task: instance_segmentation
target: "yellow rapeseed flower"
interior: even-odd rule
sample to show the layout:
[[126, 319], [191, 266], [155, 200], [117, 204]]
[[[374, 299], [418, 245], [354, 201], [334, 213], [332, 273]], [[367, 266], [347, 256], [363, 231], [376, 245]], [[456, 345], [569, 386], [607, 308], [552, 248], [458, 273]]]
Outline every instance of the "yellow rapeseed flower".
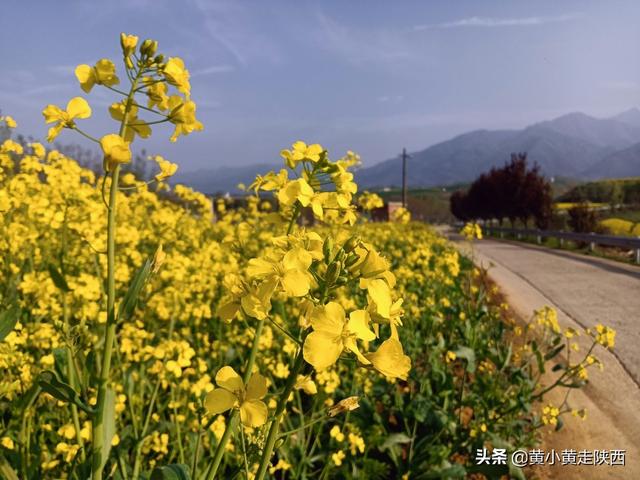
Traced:
[[49, 129], [47, 137], [47, 142], [53, 142], [63, 128], [74, 128], [75, 124], [74, 119], [78, 118], [83, 119], [89, 118], [92, 112], [90, 107], [86, 100], [81, 97], [75, 97], [68, 102], [65, 111], [56, 105], [48, 104], [42, 112], [45, 119], [45, 123], [55, 123], [55, 125]]
[[210, 415], [217, 415], [235, 407], [239, 408], [241, 421], [246, 427], [258, 427], [266, 423], [268, 412], [267, 406], [261, 399], [266, 395], [267, 391], [266, 379], [258, 373], [254, 373], [245, 386], [241, 378], [232, 367], [226, 366], [218, 371], [215, 378], [216, 382], [220, 388], [216, 388], [208, 393], [205, 400], [205, 406]]
[[116, 165], [130, 162], [132, 155], [129, 146], [129, 142], [126, 142], [120, 135], [114, 134], [109, 134], [102, 137], [100, 141], [100, 144], [104, 154], [104, 168], [106, 172], [112, 171], [116, 166]]
[[169, 161], [165, 159], [159, 155], [152, 157], [158, 165], [160, 169], [160, 173], [155, 175], [155, 179], [158, 181], [162, 181], [168, 179], [176, 173], [178, 169], [178, 165]]
[[349, 350], [355, 354], [361, 363], [366, 364], [372, 363], [358, 350], [357, 340], [371, 341], [375, 339], [375, 333], [369, 329], [369, 314], [363, 310], [357, 310], [350, 313], [348, 321], [342, 305], [330, 301], [327, 305], [314, 309], [310, 319], [313, 332], [309, 334], [305, 340], [303, 348], [304, 359], [318, 370], [323, 370], [334, 364], [345, 349]]
[[101, 59], [93, 67], [89, 65], [85, 64], [78, 65], [75, 70], [76, 77], [80, 83], [82, 89], [85, 93], [89, 93], [95, 84], [102, 85], [111, 86], [119, 84], [119, 79], [116, 74], [116, 68], [113, 62], [108, 59]]
[[282, 150], [280, 155], [284, 158], [286, 165], [293, 170], [299, 162], [306, 160], [316, 163], [320, 160], [320, 156], [324, 150], [322, 146], [318, 144], [307, 145], [305, 142], [297, 141], [292, 146], [292, 150]]
[[189, 81], [190, 75], [184, 64], [183, 60], [178, 57], [171, 57], [164, 66], [162, 72], [168, 82], [176, 87], [179, 91], [187, 96], [190, 96], [190, 83]]
[[17, 126], [17, 124], [15, 120], [10, 116], [1, 116], [0, 119], [4, 121], [6, 126], [11, 129], [16, 128]]

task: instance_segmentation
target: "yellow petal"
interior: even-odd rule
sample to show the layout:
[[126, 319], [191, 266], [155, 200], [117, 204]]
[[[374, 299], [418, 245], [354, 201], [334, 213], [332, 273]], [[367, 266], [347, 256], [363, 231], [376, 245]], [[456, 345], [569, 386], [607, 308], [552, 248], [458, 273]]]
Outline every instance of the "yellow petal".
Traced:
[[63, 112], [61, 108], [55, 105], [50, 104], [45, 107], [42, 113], [45, 119], [45, 123], [50, 123], [58, 121], [62, 119]]
[[84, 64], [76, 66], [75, 73], [76, 77], [80, 83], [81, 87], [84, 92], [89, 93], [94, 85], [96, 80], [95, 73], [94, 69], [91, 66]]
[[367, 365], [371, 363], [359, 350], [355, 339], [351, 337], [345, 339], [344, 343], [344, 347], [356, 355], [358, 359], [362, 364]]
[[270, 275], [274, 273], [274, 264], [268, 261], [261, 258], [254, 258], [249, 260], [248, 265], [246, 271], [247, 275], [251, 278], [261, 278], [267, 275]]
[[61, 131], [63, 127], [63, 123], [58, 123], [52, 127], [48, 130], [47, 139], [48, 142], [53, 142], [57, 136], [58, 136]]
[[306, 295], [310, 289], [310, 277], [308, 273], [297, 270], [290, 270], [283, 275], [282, 282], [283, 287], [288, 296], [300, 297]]
[[266, 379], [262, 375], [258, 373], [254, 373], [249, 380], [246, 387], [246, 399], [261, 399], [266, 395], [267, 391], [267, 383]]
[[390, 379], [400, 378], [406, 380], [409, 371], [411, 367], [411, 359], [404, 354], [401, 343], [396, 338], [390, 338], [383, 342], [376, 352], [365, 355], [372, 363], [375, 369]]
[[303, 358], [318, 371], [325, 369], [336, 363], [343, 349], [343, 344], [340, 336], [322, 331], [314, 331], [306, 337], [303, 347]]
[[392, 302], [391, 295], [389, 287], [385, 281], [381, 279], [375, 279], [368, 282], [367, 289], [369, 294], [376, 305], [377, 313], [383, 317], [388, 319], [390, 315], [390, 310]]
[[340, 336], [344, 328], [345, 320], [345, 312], [341, 305], [335, 302], [329, 302], [328, 304], [322, 307], [315, 308], [311, 315], [311, 323], [314, 331], [321, 331], [332, 334], [335, 336]]
[[368, 312], [364, 310], [357, 310], [350, 313], [349, 320], [347, 324], [348, 331], [354, 334], [360, 339], [366, 341], [373, 341], [376, 337], [374, 332], [369, 329], [370, 316]]
[[232, 408], [237, 401], [236, 396], [224, 388], [218, 388], [209, 392], [205, 398], [204, 405], [210, 415], [216, 415], [224, 412]]
[[217, 315], [222, 319], [228, 322], [232, 320], [236, 315], [240, 307], [240, 302], [231, 301], [229, 302], [221, 304], [217, 311]]
[[71, 118], [79, 118], [83, 119], [91, 116], [91, 109], [88, 103], [84, 98], [80, 97], [74, 97], [68, 102], [66, 110], [70, 117]]
[[307, 271], [313, 260], [313, 258], [309, 252], [302, 248], [296, 248], [291, 250], [286, 253], [283, 259], [283, 264], [286, 270], [293, 269]]
[[220, 386], [234, 393], [238, 392], [242, 392], [244, 389], [244, 384], [241, 378], [232, 367], [228, 366], [223, 366], [217, 373], [215, 379], [216, 383]]
[[268, 412], [267, 406], [260, 400], [253, 399], [245, 401], [240, 407], [240, 416], [242, 424], [248, 427], [258, 427], [263, 425], [266, 423]]

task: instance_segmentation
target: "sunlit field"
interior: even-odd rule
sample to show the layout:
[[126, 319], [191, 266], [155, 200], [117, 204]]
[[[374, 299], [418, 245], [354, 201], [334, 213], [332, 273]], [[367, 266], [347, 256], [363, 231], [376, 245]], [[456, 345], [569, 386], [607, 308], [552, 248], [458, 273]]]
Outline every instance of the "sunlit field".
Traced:
[[[17, 140], [10, 132], [21, 119], [4, 116], [0, 122], [10, 135], [0, 146], [0, 475], [8, 480], [65, 479], [319, 479], [524, 478], [524, 472], [510, 461], [478, 463], [478, 450], [497, 458], [501, 451], [540, 446], [542, 430], [560, 429], [566, 420], [578, 422], [587, 412], [571, 403], [570, 390], [584, 387], [590, 368], [602, 368], [597, 352], [613, 347], [615, 331], [601, 325], [589, 332], [561, 329], [552, 308], [531, 313], [530, 323], [517, 322], [488, 276], [426, 224], [411, 221], [409, 212], [399, 208], [387, 222], [373, 222], [370, 211], [383, 203], [375, 193], [361, 194], [352, 173], [361, 160], [355, 152], [329, 152], [319, 144], [283, 144], [281, 170], [258, 176], [245, 190], [244, 202], [212, 199], [187, 187], [168, 183], [181, 161], [153, 155], [146, 161], [154, 167], [152, 178], [138, 178], [130, 169], [132, 151], [152, 135], [183, 143], [206, 132], [197, 117], [198, 91], [191, 91], [189, 70], [182, 59], [163, 55], [156, 41], [123, 34], [111, 57], [75, 68], [77, 94], [65, 105], [42, 105], [49, 136], [40, 143]], [[62, 131], [91, 139], [104, 158], [101, 168], [91, 170], [49, 146]], [[85, 131], [82, 120], [99, 115], [114, 119], [110, 132]], [[99, 88], [113, 97], [109, 109], [92, 106], [92, 95]], [[479, 226], [470, 223], [462, 230], [471, 245], [483, 235]], [[553, 389], [565, 389], [564, 403], [550, 404], [546, 396]], [[589, 350], [579, 349], [576, 336], [591, 336]]]

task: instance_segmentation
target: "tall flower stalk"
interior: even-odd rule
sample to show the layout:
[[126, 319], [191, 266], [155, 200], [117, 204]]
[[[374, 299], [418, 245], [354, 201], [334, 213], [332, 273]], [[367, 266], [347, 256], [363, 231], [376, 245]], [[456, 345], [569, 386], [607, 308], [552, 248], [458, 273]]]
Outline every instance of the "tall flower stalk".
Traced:
[[[101, 59], [94, 66], [78, 65], [75, 73], [83, 91], [88, 94], [98, 84], [124, 97], [122, 101], [112, 104], [109, 110], [111, 117], [120, 123], [118, 133], [105, 135], [98, 139], [78, 127], [76, 120], [90, 117], [92, 112], [88, 102], [80, 96], [70, 100], [65, 109], [50, 104], [42, 111], [46, 122], [55, 124], [49, 130], [48, 139], [51, 143], [65, 127], [100, 145], [104, 156], [103, 166], [102, 195], [107, 211], [107, 242], [106, 319], [101, 353], [96, 371], [97, 384], [93, 386], [97, 391], [97, 400], [92, 414], [91, 475], [92, 480], [102, 479], [104, 467], [109, 457], [111, 443], [116, 434], [114, 405], [115, 391], [110, 387], [114, 345], [118, 325], [135, 305], [136, 298], [151, 272], [159, 269], [161, 248], [151, 264], [144, 266], [134, 280], [116, 313], [116, 250], [117, 204], [122, 165], [130, 162], [132, 155], [130, 146], [136, 137], [147, 138], [152, 134], [150, 126], [169, 122], [176, 126], [170, 140], [175, 142], [179, 135], [185, 135], [203, 128], [195, 116], [195, 104], [190, 98], [189, 73], [181, 59], [176, 57], [165, 60], [164, 55], [156, 55], [157, 41], [145, 40], [138, 49], [138, 36], [121, 34], [120, 40], [126, 76], [129, 81], [129, 91], [118, 90], [119, 81], [115, 65], [110, 59]], [[175, 173], [177, 166], [157, 155], [155, 159], [161, 171], [151, 181], [143, 183], [162, 182]], [[147, 121], [138, 118], [139, 109], [161, 116], [159, 120]], [[137, 104], [136, 95], [146, 95], [147, 106]], [[168, 96], [168, 86], [175, 87], [179, 94]], [[74, 414], [75, 429], [79, 435], [79, 422]], [[106, 193], [107, 179], [110, 179], [108, 199]], [[74, 377], [69, 375], [72, 386]]]

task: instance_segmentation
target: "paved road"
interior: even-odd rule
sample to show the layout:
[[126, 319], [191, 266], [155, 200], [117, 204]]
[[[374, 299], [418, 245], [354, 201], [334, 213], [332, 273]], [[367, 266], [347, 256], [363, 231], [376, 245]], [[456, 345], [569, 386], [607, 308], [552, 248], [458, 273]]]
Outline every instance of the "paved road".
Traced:
[[[611, 261], [514, 242], [485, 239], [474, 244], [474, 261], [489, 269], [489, 274], [499, 287], [516, 314], [524, 320], [530, 318], [534, 310], [548, 305], [557, 309], [559, 322], [562, 327], [592, 327], [599, 322], [617, 329], [616, 344], [613, 354], [600, 348], [595, 352], [605, 366], [604, 371], [590, 369], [590, 383], [583, 389], [572, 393], [571, 407], [588, 409], [587, 422], [573, 422], [565, 429], [545, 441], [545, 448], [625, 449], [627, 453], [626, 467], [622, 469], [564, 468], [544, 473], [541, 478], [563, 478], [567, 480], [581, 480], [585, 478], [612, 478], [617, 479], [640, 478], [640, 268]], [[470, 245], [455, 234], [439, 229], [468, 255]], [[555, 404], [561, 403], [564, 392], [553, 391], [548, 400]], [[584, 336], [578, 340], [582, 351], [591, 343]]]
[[568, 316], [583, 327], [592, 327], [598, 323], [613, 327], [617, 332], [614, 353], [633, 378], [636, 383], [640, 384], [640, 268], [602, 259], [552, 250], [520, 243], [485, 239], [476, 243], [474, 248], [484, 259], [506, 268], [541, 293]]

